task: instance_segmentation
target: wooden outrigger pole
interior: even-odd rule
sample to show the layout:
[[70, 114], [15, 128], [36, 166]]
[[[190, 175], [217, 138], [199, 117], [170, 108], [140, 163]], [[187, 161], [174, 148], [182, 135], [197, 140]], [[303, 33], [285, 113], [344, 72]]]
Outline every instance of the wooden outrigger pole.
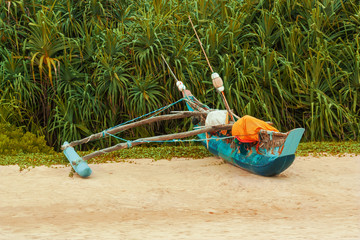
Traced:
[[212, 81], [214, 86], [218, 91], [222, 99], [226, 109], [230, 116], [232, 121], [234, 121], [234, 114], [230, 109], [229, 105], [226, 99], [224, 92], [223, 82], [218, 73], [214, 72], [211, 65], [209, 60], [204, 49], [201, 41], [199, 37], [191, 19], [190, 14], [188, 17], [196, 36], [203, 53], [206, 59], [208, 65], [211, 71], [212, 75]]
[[97, 151], [82, 157], [77, 154], [73, 147], [82, 144], [87, 143], [90, 141], [110, 136], [119, 132], [146, 124], [150, 124], [156, 122], [166, 120], [178, 119], [195, 116], [200, 116], [204, 119], [210, 110], [207, 110], [202, 108], [197, 104], [196, 99], [190, 99], [185, 93], [186, 88], [181, 81], [179, 81], [171, 70], [164, 57], [162, 56], [173, 77], [175, 78], [177, 87], [182, 91], [185, 98], [184, 99], [195, 111], [173, 111], [170, 114], [152, 117], [135, 122], [117, 126], [104, 131], [100, 132], [79, 140], [68, 143], [65, 141], [61, 148], [75, 171], [82, 177], [86, 177], [90, 176], [92, 172], [86, 161], [100, 155], [122, 149], [127, 148], [146, 143], [157, 141], [164, 141], [184, 138], [204, 133], [213, 132], [231, 129], [232, 125], [231, 124], [206, 127], [187, 132], [164, 135], [138, 139], [134, 141], [127, 141], [127, 142], [118, 144], [114, 146]]
[[83, 160], [87, 161], [89, 159], [103, 154], [108, 153], [122, 149], [130, 148], [131, 147], [146, 143], [154, 142], [158, 141], [162, 141], [185, 138], [203, 133], [212, 132], [214, 132], [224, 130], [229, 130], [232, 128], [232, 124], [222, 124], [224, 125], [220, 125], [205, 127], [201, 129], [195, 130], [179, 133], [164, 135], [145, 138], [138, 139], [136, 140], [118, 144], [114, 146], [97, 151], [87, 155], [83, 157]]
[[[161, 56], [167, 67], [171, 74], [175, 80], [176, 82], [176, 86], [177, 86], [179, 91], [182, 92], [183, 95], [186, 99], [188, 104], [195, 110], [200, 112], [204, 112], [204, 109], [200, 108], [195, 104], [194, 105], [193, 101], [189, 101], [189, 100], [186, 93], [185, 95], [186, 86], [182, 83], [184, 82], [179, 81], [174, 73], [167, 62], [164, 56], [161, 53]], [[196, 99], [193, 100], [197, 101]]]
[[185, 111], [181, 112], [178, 112], [174, 114], [169, 114], [150, 118], [138, 121], [138, 122], [131, 123], [124, 125], [123, 125], [91, 135], [85, 138], [71, 142], [67, 144], [62, 145], [61, 149], [64, 150], [68, 147], [72, 147], [86, 143], [90, 141], [96, 140], [102, 138], [111, 134], [112, 135], [122, 131], [143, 125], [152, 123], [160, 121], [167, 120], [179, 119], [194, 116], [203, 115], [208, 113], [206, 112], [196, 112]]
[[108, 134], [114, 134], [121, 131], [146, 124], [164, 120], [177, 119], [194, 116], [198, 116], [207, 115], [207, 111], [200, 112], [198, 111], [180, 111], [173, 114], [164, 115], [156, 117], [153, 117], [136, 122], [116, 127], [112, 129], [95, 134], [80, 140], [71, 142], [72, 143], [65, 142], [61, 147], [66, 157], [75, 171], [82, 177], [87, 177], [91, 175], [92, 171], [88, 165], [87, 160], [100, 155], [122, 149], [127, 148], [146, 143], [157, 141], [164, 141], [168, 140], [185, 138], [191, 136], [197, 135], [202, 133], [222, 130], [226, 130], [231, 129], [231, 125], [222, 125], [209, 127], [198, 130], [196, 130], [180, 133], [171, 134], [146, 138], [138, 139], [134, 141], [127, 141], [127, 142], [118, 144], [114, 146], [97, 151], [82, 157], [77, 154], [73, 147], [81, 144], [89, 142], [91, 140], [99, 139], [104, 137]]

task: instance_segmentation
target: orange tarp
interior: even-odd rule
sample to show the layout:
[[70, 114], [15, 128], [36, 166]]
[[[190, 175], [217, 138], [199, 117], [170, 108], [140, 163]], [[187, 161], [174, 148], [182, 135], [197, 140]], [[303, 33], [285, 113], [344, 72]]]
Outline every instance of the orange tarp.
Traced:
[[236, 137], [239, 141], [244, 142], [252, 142], [259, 141], [258, 132], [262, 129], [270, 131], [280, 132], [275, 128], [273, 127], [269, 124], [261, 120], [248, 115], [245, 115], [234, 123], [232, 129], [232, 135]]

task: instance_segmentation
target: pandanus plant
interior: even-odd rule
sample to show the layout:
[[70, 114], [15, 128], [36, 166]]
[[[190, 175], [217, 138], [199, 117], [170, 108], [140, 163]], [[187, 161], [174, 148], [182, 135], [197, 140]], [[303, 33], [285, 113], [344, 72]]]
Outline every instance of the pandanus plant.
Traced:
[[[224, 107], [212, 85], [210, 77], [211, 73], [197, 43], [187, 17], [190, 13], [212, 66], [224, 80], [225, 92], [231, 109], [240, 116], [247, 114], [273, 122], [282, 131], [297, 127], [306, 127], [305, 140], [325, 140], [360, 139], [360, 24], [359, 5], [357, 1], [327, 0], [226, 1], [222, 0], [205, 1], [171, 0], [122, 1], [24, 0], [20, 1], [0, 1], [0, 93], [1, 99], [0, 112], [9, 112], [9, 105], [18, 107], [13, 116], [7, 115], [6, 119], [24, 119], [15, 123], [21, 125], [25, 122], [32, 122], [46, 133], [49, 144], [58, 145], [65, 139], [70, 141], [107, 128], [175, 101], [181, 97], [161, 60], [163, 54], [178, 78], [203, 102], [215, 108]], [[146, 130], [133, 132], [132, 137], [182, 130], [177, 128], [180, 123], [161, 126], [152, 126]], [[185, 126], [190, 128], [190, 123], [186, 121]]]

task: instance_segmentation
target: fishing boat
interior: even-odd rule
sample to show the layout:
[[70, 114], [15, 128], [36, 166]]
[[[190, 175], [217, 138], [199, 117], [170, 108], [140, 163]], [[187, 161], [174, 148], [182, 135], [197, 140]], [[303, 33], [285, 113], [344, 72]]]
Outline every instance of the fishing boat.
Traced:
[[[303, 128], [297, 128], [285, 133], [262, 130], [258, 132], [259, 141], [253, 142], [241, 142], [231, 137], [231, 131], [226, 132], [222, 131], [213, 132], [210, 137], [205, 133], [197, 134], [198, 138], [203, 140], [202, 143], [211, 153], [225, 160], [226, 162], [258, 175], [265, 176], [275, 176], [286, 170], [293, 162], [295, 158], [295, 152], [299, 144], [305, 129]], [[199, 109], [203, 109], [206, 111], [211, 112], [212, 110], [205, 105], [200, 103], [191, 93], [190, 91], [184, 91], [184, 95], [191, 104], [187, 104], [189, 111], [199, 111]], [[199, 126], [205, 126], [206, 118], [203, 116], [199, 116], [204, 119], [199, 120]]]
[[[70, 143], [66, 142], [62, 145], [63, 152], [73, 168], [81, 177], [86, 177], [90, 176], [92, 172], [86, 161], [91, 158], [122, 149], [129, 148], [142, 144], [156, 142], [166, 142], [170, 140], [175, 142], [188, 137], [197, 135], [199, 141], [213, 154], [225, 160], [226, 162], [258, 175], [265, 176], [274, 176], [279, 174], [288, 168], [293, 162], [295, 158], [295, 153], [304, 132], [303, 128], [294, 129], [286, 133], [277, 132], [273, 131], [261, 130], [257, 133], [259, 141], [253, 142], [244, 142], [238, 141], [236, 137], [231, 134], [235, 123], [230, 119], [228, 123], [224, 121], [214, 125], [206, 125], [210, 115], [224, 115], [224, 111], [212, 109], [195, 98], [182, 82], [178, 81], [177, 84], [183, 95], [182, 99], [178, 101], [149, 114], [152, 117], [145, 115], [140, 118], [129, 121], [114, 127]], [[82, 157], [79, 156], [74, 149], [75, 146], [106, 137], [110, 137], [119, 132], [135, 127], [160, 121], [185, 118], [192, 117], [195, 124], [193, 130], [185, 132], [144, 138], [117, 144], [117, 145], [97, 151]], [[186, 101], [187, 111], [173, 111], [169, 114], [157, 115], [180, 101]]]
[[[114, 127], [70, 143], [66, 142], [62, 145], [62, 149], [66, 157], [75, 171], [82, 177], [87, 177], [91, 175], [91, 170], [87, 163], [87, 160], [100, 155], [122, 149], [129, 148], [142, 144], [155, 142], [182, 141], [182, 139], [197, 135], [199, 141], [213, 154], [223, 159], [227, 162], [255, 174], [263, 176], [275, 176], [286, 170], [293, 162], [295, 158], [295, 153], [304, 132], [304, 128], [297, 128], [285, 133], [278, 132], [272, 128], [266, 130], [266, 127], [258, 129], [253, 133], [243, 135], [235, 134], [234, 126], [247, 116], [241, 118], [234, 114], [229, 108], [225, 98], [223, 98], [227, 110], [220, 110], [212, 109], [195, 98], [182, 82], [178, 80], [163, 57], [171, 73], [176, 80], [176, 84], [179, 90], [182, 94], [183, 98], [169, 105], [147, 114]], [[79, 156], [74, 149], [75, 146], [106, 137], [112, 137], [119, 132], [146, 124], [167, 120], [181, 119], [181, 118], [193, 117], [194, 130], [185, 132], [151, 137], [138, 139], [133, 141], [125, 140], [125, 142], [92, 153], [82, 157]], [[182, 101], [186, 102], [187, 111], [173, 111], [169, 114], [160, 115], [163, 111]], [[222, 81], [216, 73], [212, 73], [213, 83], [219, 91], [223, 90]], [[246, 126], [253, 122], [263, 124], [262, 126], [266, 126], [271, 124], [254, 118], [250, 118], [250, 123], [248, 122], [242, 127], [249, 132]], [[250, 135], [256, 135], [256, 141], [241, 141]]]
[[[91, 175], [92, 171], [87, 163], [88, 159], [107, 153], [122, 149], [129, 148], [142, 144], [156, 142], [181, 141], [185, 138], [197, 135], [199, 141], [213, 154], [223, 159], [229, 163], [252, 173], [263, 176], [274, 176], [279, 174], [286, 170], [293, 162], [295, 158], [295, 153], [304, 132], [304, 128], [297, 128], [285, 133], [281, 133], [267, 122], [248, 116], [238, 117], [230, 108], [225, 96], [223, 82], [219, 75], [213, 70], [204, 50], [190, 17], [190, 21], [210, 69], [212, 73], [211, 76], [213, 84], [217, 91], [220, 95], [226, 110], [221, 110], [213, 109], [202, 103], [185, 87], [184, 83], [178, 80], [163, 56], [162, 57], [171, 74], [176, 81], [176, 85], [178, 89], [182, 94], [183, 98], [169, 105], [137, 118], [118, 125], [114, 127], [73, 142], [65, 142], [61, 147], [66, 157], [75, 171], [82, 177], [87, 177]], [[106, 137], [114, 137], [114, 134], [124, 131], [131, 128], [160, 121], [191, 117], [195, 129], [186, 132], [143, 138], [132, 141], [122, 139], [124, 142], [92, 153], [82, 157], [79, 156], [74, 149], [75, 146]], [[185, 101], [187, 109], [186, 111], [173, 111], [169, 114], [160, 114], [181, 101]]]

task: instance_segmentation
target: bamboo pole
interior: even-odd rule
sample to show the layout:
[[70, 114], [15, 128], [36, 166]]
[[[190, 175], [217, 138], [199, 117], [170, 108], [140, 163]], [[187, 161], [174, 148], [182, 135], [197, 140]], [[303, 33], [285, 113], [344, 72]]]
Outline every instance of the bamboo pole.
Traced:
[[192, 22], [190, 15], [188, 17], [194, 31], [199, 43], [201, 48], [203, 52], [209, 67], [212, 73], [214, 72], [209, 61], [205, 51], [203, 47], [202, 43]]
[[68, 144], [61, 147], [62, 151], [68, 147], [72, 147], [89, 142], [90, 141], [98, 139], [105, 137], [107, 133], [110, 134], [114, 134], [121, 131], [140, 126], [146, 124], [148, 124], [159, 121], [184, 118], [192, 116], [206, 115], [208, 113], [206, 112], [189, 111], [185, 112], [182, 112], [174, 114], [163, 115], [146, 119], [138, 121], [138, 122], [131, 123], [113, 128], [106, 131], [100, 132], [92, 135], [83, 139], [74, 141]]
[[[188, 17], [194, 31], [201, 48], [205, 57], [209, 67], [212, 73], [214, 73], [214, 72], [209, 61], [206, 53], [204, 49], [201, 41], [193, 24], [191, 19], [190, 14]], [[227, 101], [225, 95], [223, 91], [222, 91], [220, 92], [219, 92], [224, 103], [225, 107], [229, 114], [232, 121], [234, 121], [234, 118]], [[221, 81], [222, 83], [222, 80]]]
[[[194, 111], [192, 111], [171, 111], [171, 113], [190, 113]], [[206, 112], [207, 113], [203, 112], [199, 112], [198, 115], [204, 115], [208, 113], [208, 112], [215, 111], [212, 109]]]
[[164, 141], [168, 140], [185, 138], [191, 136], [197, 135], [202, 133], [213, 132], [224, 130], [229, 130], [232, 128], [232, 124], [222, 124], [224, 125], [219, 125], [207, 127], [198, 130], [194, 130], [186, 132], [180, 133], [157, 136], [139, 139], [137, 140], [125, 143], [121, 143], [111, 147], [100, 150], [82, 157], [82, 159], [86, 161], [92, 158], [103, 154], [108, 153], [122, 149], [130, 148], [131, 147], [150, 142], [155, 141]]
[[168, 64], [166, 60], [162, 54], [161, 55], [161, 56], [163, 60], [167, 66], [170, 72], [174, 79], [178, 82], [179, 81], [174, 73]]
[[[199, 111], [204, 112], [205, 110], [197, 106], [198, 105], [203, 105], [196, 99], [191, 99], [189, 98], [191, 97], [186, 94], [186, 90], [185, 89], [181, 90], [179, 89], [182, 93], [188, 105], [189, 103], [190, 107], [197, 111]], [[165, 58], [161, 53], [161, 56], [166, 65], [174, 79], [178, 82], [176, 83], [180, 82], [177, 78], [176, 76], [170, 67]], [[194, 101], [198, 104], [195, 104], [193, 101], [196, 100]]]
[[[189, 98], [190, 97], [185, 94], [185, 90], [182, 90], [178, 89], [182, 92], [183, 96], [186, 100], [186, 102], [195, 110], [204, 112], [203, 111], [203, 109], [197, 107]], [[170, 67], [165, 58], [161, 53], [161, 56], [167, 67], [173, 77], [177, 83], [180, 82], [177, 78], [176, 76]]]

